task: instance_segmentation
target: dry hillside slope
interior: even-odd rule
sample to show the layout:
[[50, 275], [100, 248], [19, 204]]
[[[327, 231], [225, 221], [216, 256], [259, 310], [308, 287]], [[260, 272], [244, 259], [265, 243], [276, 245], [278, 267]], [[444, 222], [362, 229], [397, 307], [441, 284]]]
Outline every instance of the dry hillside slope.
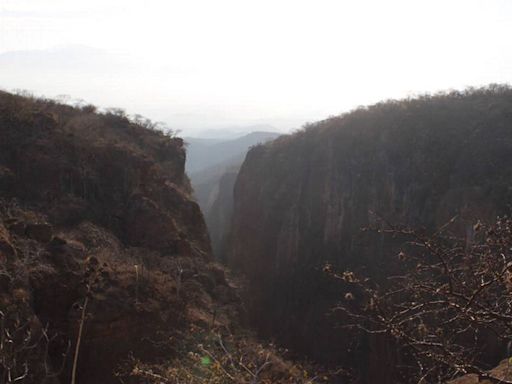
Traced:
[[269, 382], [300, 382], [306, 380], [302, 369], [281, 358], [276, 348], [261, 346], [242, 326], [242, 307], [235, 286], [222, 267], [211, 262], [211, 247], [202, 214], [190, 195], [191, 188], [184, 172], [185, 156], [183, 141], [130, 120], [120, 111], [97, 113], [92, 106], [76, 108], [46, 100], [0, 93], [0, 383], [53, 383], [203, 383], [254, 382], [255, 378]]

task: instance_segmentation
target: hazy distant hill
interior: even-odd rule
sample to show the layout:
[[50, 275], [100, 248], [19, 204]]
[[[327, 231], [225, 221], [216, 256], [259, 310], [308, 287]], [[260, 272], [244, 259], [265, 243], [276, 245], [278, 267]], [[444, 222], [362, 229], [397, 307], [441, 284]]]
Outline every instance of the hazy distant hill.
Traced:
[[250, 146], [276, 138], [279, 134], [275, 132], [259, 131], [250, 133], [238, 138], [226, 140], [213, 138], [184, 138], [187, 145], [187, 155], [186, 170], [189, 176], [204, 169], [223, 163], [244, 153], [248, 150]]
[[245, 125], [230, 125], [226, 126], [222, 125], [221, 126], [217, 125], [212, 127], [208, 127], [208, 126], [198, 130], [191, 138], [216, 139], [218, 142], [223, 141], [234, 140], [251, 133], [268, 132], [274, 132], [275, 128], [269, 124], [255, 124], [249, 125], [243, 124]]

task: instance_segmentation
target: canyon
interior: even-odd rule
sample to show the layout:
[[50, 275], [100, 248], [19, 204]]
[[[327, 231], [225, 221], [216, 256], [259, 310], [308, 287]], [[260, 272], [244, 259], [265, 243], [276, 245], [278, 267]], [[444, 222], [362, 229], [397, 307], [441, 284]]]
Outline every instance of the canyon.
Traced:
[[[498, 216], [510, 215], [512, 191], [512, 88], [497, 85], [380, 103], [308, 125], [289, 135], [266, 134], [265, 141], [228, 158], [219, 171], [202, 169], [214, 178], [193, 189], [186, 171], [187, 144], [171, 131], [163, 133], [147, 122], [135, 121], [120, 110], [99, 111], [92, 105], [70, 106], [50, 100], [0, 92], [0, 291], [1, 343], [0, 377], [5, 383], [191, 383], [409, 383], [396, 368], [410, 362], [388, 335], [363, 335], [345, 327], [347, 319], [334, 310], [341, 301], [356, 306], [360, 294], [330, 271], [354, 271], [384, 285], [387, 278], [405, 271], [400, 256], [404, 240], [381, 229], [394, 225], [434, 233], [456, 217], [455, 232], [472, 242], [480, 222], [492, 222]], [[504, 377], [506, 342], [495, 336], [483, 335], [476, 362]], [[460, 371], [456, 382], [472, 382], [478, 378]]]
[[213, 260], [208, 232], [198, 204], [192, 199], [190, 183], [184, 171], [186, 155], [183, 139], [155, 130], [151, 125], [132, 121], [120, 110], [99, 113], [94, 106], [71, 107], [51, 100], [0, 92], [0, 295], [1, 339], [0, 382], [5, 383], [80, 383], [243, 382], [254, 380], [270, 382], [307, 382], [306, 368], [287, 360], [278, 348], [260, 342], [245, 325], [245, 311], [239, 297], [240, 283]]

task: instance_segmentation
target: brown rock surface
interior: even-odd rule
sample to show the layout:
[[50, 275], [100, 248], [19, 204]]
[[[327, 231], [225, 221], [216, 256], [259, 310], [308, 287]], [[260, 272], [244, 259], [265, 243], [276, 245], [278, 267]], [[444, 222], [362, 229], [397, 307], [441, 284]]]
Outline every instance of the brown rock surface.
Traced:
[[27, 236], [35, 240], [43, 243], [47, 243], [51, 241], [53, 236], [53, 230], [52, 226], [48, 223], [27, 223], [25, 230]]
[[[346, 290], [321, 271], [328, 262], [337, 270], [354, 270], [375, 278], [393, 275], [400, 267], [396, 258], [400, 241], [380, 233], [360, 230], [378, 222], [380, 216], [391, 223], [433, 229], [459, 214], [467, 228], [460, 228], [462, 233], [471, 228], [477, 218], [488, 220], [509, 212], [512, 195], [512, 89], [496, 87], [462, 94], [458, 93], [401, 101], [389, 101], [313, 124], [294, 134], [279, 138], [269, 144], [257, 146], [249, 151], [237, 179], [234, 192], [234, 210], [229, 245], [229, 265], [245, 273], [250, 281], [247, 298], [252, 319], [264, 336], [275, 336], [284, 344], [319, 361], [345, 364], [358, 369], [367, 383], [395, 383], [390, 371], [398, 364], [395, 349], [363, 336], [354, 339], [341, 327], [331, 310], [343, 296]], [[503, 345], [483, 352], [489, 364], [497, 364]]]
[[[0, 256], [3, 268], [0, 274], [0, 311], [14, 319], [20, 316], [37, 319], [34, 324], [48, 326], [48, 336], [60, 335], [48, 348], [50, 354], [44, 358], [45, 345], [42, 339], [40, 354], [31, 364], [29, 382], [42, 382], [45, 359], [49, 367], [57, 369], [68, 342], [75, 346], [85, 298], [89, 296], [77, 375], [80, 383], [116, 383], [115, 372], [132, 354], [147, 361], [164, 356], [169, 359], [174, 353], [169, 347], [158, 347], [162, 333], [172, 336], [191, 323], [183, 314], [191, 296], [204, 294], [200, 284], [178, 296], [176, 286], [176, 258], [186, 258], [180, 264], [194, 276], [207, 274], [210, 245], [201, 212], [189, 195], [190, 189], [184, 170], [185, 153], [182, 140], [170, 138], [130, 122], [126, 118], [109, 114], [100, 115], [44, 100], [32, 100], [0, 92], [0, 218], [6, 225], [0, 224]], [[69, 383], [72, 355], [70, 348], [59, 380]]]

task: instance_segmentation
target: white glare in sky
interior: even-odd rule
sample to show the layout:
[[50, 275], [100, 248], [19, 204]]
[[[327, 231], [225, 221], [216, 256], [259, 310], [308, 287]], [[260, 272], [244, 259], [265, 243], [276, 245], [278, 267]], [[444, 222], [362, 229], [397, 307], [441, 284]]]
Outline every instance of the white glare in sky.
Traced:
[[7, 89], [27, 89], [48, 96], [67, 94], [105, 107], [112, 106], [125, 108], [130, 113], [140, 113], [190, 134], [206, 128], [266, 124], [271, 124], [281, 131], [296, 128], [305, 122], [319, 119], [384, 99], [405, 97], [419, 93], [512, 81], [512, 0], [388, 0], [339, 0], [335, 1], [261, 0], [255, 1], [233, 0], [148, 0], [144, 1], [92, 0], [81, 2], [65, 0], [0, 0], [0, 87]]

